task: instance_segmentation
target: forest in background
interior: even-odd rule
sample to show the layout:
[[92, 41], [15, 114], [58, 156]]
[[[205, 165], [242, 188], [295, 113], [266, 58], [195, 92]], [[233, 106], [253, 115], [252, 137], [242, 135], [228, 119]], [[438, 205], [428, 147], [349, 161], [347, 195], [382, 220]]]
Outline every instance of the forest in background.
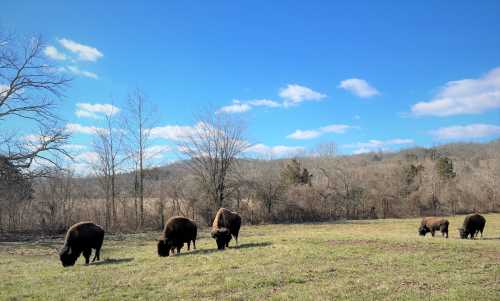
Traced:
[[201, 225], [209, 225], [218, 207], [223, 206], [239, 212], [245, 224], [318, 222], [345, 219], [364, 219], [409, 217], [462, 214], [472, 212], [500, 212], [500, 140], [484, 144], [466, 143], [448, 144], [432, 148], [412, 148], [393, 153], [381, 152], [347, 156], [334, 155], [332, 144], [327, 152], [290, 159], [261, 160], [255, 159], [237, 159], [232, 172], [227, 176], [225, 194], [222, 203], [214, 202], [197, 178], [184, 161], [144, 171], [144, 220], [141, 226], [136, 173], [117, 174], [115, 183], [116, 195], [113, 205], [106, 201], [106, 182], [98, 176], [76, 177], [70, 172], [60, 171], [57, 176], [32, 180], [29, 186], [14, 188], [13, 197], [3, 198], [0, 211], [0, 232], [27, 232], [54, 233], [62, 232], [75, 222], [89, 219], [105, 226], [108, 231], [127, 232], [161, 229], [168, 218], [175, 215], [183, 215], [194, 219]]

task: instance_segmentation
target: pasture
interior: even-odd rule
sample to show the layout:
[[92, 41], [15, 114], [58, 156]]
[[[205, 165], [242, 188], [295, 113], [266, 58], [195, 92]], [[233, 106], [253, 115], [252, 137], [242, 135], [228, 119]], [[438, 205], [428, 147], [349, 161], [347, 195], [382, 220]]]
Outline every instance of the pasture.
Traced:
[[218, 251], [214, 240], [210, 238], [208, 228], [198, 232], [197, 250], [188, 251], [184, 246], [181, 255], [159, 258], [156, 252], [156, 239], [160, 233], [106, 236], [101, 255], [101, 262], [85, 266], [82, 256], [74, 267], [63, 268], [57, 256], [62, 240], [14, 243], [6, 242], [0, 243], [0, 300], [175, 300], [179, 299], [214, 300], [400, 300], [498, 300], [500, 295], [500, 214], [485, 214], [487, 221], [483, 240], [460, 240], [456, 229], [463, 222], [463, 216], [450, 217], [450, 239], [444, 239], [439, 232], [434, 236], [419, 237], [416, 232], [421, 219], [350, 221], [335, 223], [250, 226], [242, 226], [238, 248], [234, 248], [234, 239], [226, 251]]

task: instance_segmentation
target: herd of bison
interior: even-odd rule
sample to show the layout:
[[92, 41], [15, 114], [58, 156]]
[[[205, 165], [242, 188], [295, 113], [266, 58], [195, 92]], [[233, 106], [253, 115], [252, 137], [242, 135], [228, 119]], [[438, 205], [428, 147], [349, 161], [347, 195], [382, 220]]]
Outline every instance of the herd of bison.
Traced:
[[[67, 232], [64, 245], [59, 254], [63, 266], [65, 267], [74, 265], [79, 256], [83, 253], [86, 264], [89, 264], [92, 249], [95, 249], [95, 255], [92, 261], [100, 260], [100, 250], [102, 246], [104, 237], [104, 231], [102, 227], [91, 222], [81, 222], [72, 226]], [[157, 250], [159, 256], [167, 256], [171, 253], [175, 254], [176, 248], [178, 255], [185, 242], [190, 250], [191, 241], [194, 249], [196, 249], [197, 227], [196, 223], [190, 219], [184, 217], [176, 216], [168, 220], [158, 241]], [[234, 235], [237, 246], [238, 242], [238, 235], [241, 224], [241, 218], [239, 214], [224, 208], [220, 208], [215, 217], [212, 227], [211, 236], [215, 239], [218, 249], [222, 250], [229, 246], [230, 241]], [[486, 221], [484, 217], [478, 214], [471, 214], [465, 217], [463, 225], [459, 230], [461, 239], [473, 238], [480, 232], [482, 236]], [[448, 238], [449, 220], [437, 217], [427, 217], [423, 219], [417, 233], [423, 236], [430, 232], [433, 237], [436, 231], [440, 231], [444, 237]]]

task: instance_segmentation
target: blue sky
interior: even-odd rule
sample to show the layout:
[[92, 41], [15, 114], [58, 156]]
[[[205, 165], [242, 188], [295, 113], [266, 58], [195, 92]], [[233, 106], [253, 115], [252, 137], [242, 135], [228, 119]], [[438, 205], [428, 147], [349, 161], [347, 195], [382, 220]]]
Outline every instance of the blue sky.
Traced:
[[[500, 68], [500, 2], [494, 1], [384, 1], [235, 1], [154, 1], [147, 2], [116, 1], [25, 1], [3, 1], [0, 22], [0, 26], [19, 35], [41, 34], [49, 47], [46, 51], [47, 58], [75, 77], [61, 108], [61, 114], [74, 128], [73, 144], [89, 145], [93, 135], [85, 133], [85, 127], [99, 127], [102, 119], [90, 118], [105, 112], [107, 103], [123, 108], [125, 95], [139, 87], [159, 109], [155, 145], [171, 145], [178, 134], [194, 124], [193, 114], [207, 107], [237, 115], [247, 121], [249, 141], [257, 145], [252, 149], [255, 154], [281, 156], [325, 142], [335, 142], [342, 153], [397, 149], [416, 145], [427, 146], [453, 141], [487, 141], [500, 136]], [[174, 158], [173, 152], [164, 157]]]

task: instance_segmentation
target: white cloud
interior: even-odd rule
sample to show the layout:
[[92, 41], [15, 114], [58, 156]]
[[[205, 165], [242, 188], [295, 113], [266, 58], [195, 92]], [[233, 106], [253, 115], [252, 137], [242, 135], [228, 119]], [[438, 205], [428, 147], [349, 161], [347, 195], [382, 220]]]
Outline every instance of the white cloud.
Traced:
[[106, 104], [97, 103], [93, 104], [89, 103], [76, 103], [77, 109], [75, 112], [76, 116], [82, 118], [87, 118], [100, 119], [102, 114], [109, 116], [115, 115], [120, 112], [119, 108], [111, 104]]
[[103, 57], [103, 54], [97, 49], [93, 47], [81, 44], [71, 40], [63, 38], [58, 40], [61, 45], [65, 48], [72, 52], [77, 54], [78, 55], [78, 59], [84, 61], [91, 61], [93, 62]]
[[102, 117], [95, 113], [83, 110], [76, 110], [75, 113], [76, 116], [80, 118], [86, 118], [99, 119]]
[[5, 96], [2, 94], [4, 94], [9, 90], [9, 86], [1, 84], [0, 85], [0, 97], [1, 97]]
[[333, 124], [331, 125], [325, 126], [318, 129], [312, 130], [295, 130], [293, 133], [288, 135], [287, 138], [300, 140], [307, 139], [311, 139], [316, 138], [326, 133], [333, 133], [342, 134], [344, 133], [349, 129], [354, 127], [352, 126], [340, 124]]
[[98, 75], [96, 73], [84, 70], [82, 70], [75, 66], [67, 66], [66, 69], [69, 72], [79, 76], [82, 76], [94, 79], [98, 79]]
[[63, 146], [65, 147], [64, 148], [71, 151], [76, 151], [86, 149], [87, 147], [86, 145], [78, 144], [67, 144]]
[[165, 153], [170, 152], [171, 152], [171, 148], [169, 146], [163, 145], [154, 145], [156, 146], [152, 146], [145, 149], [145, 153], [144, 155], [146, 159], [160, 159], [164, 157]]
[[96, 134], [101, 130], [103, 130], [104, 129], [93, 126], [84, 126], [80, 124], [72, 123], [68, 123], [65, 128], [67, 132], [72, 133], [90, 134], [91, 135]]
[[265, 99], [258, 99], [246, 101], [237, 100], [235, 99], [231, 105], [225, 106], [219, 109], [216, 113], [241, 113], [246, 112], [250, 110], [254, 107], [267, 107], [274, 108], [279, 107], [282, 105], [276, 101]]
[[307, 139], [312, 139], [318, 137], [322, 134], [320, 131], [316, 130], [295, 130], [293, 133], [286, 136], [287, 138], [300, 140]]
[[391, 149], [391, 147], [414, 144], [414, 141], [411, 139], [401, 139], [379, 140], [374, 139], [367, 142], [361, 142], [350, 144], [343, 145], [343, 147], [348, 148], [356, 148], [353, 152], [355, 154], [365, 153], [369, 152], [378, 151], [387, 151]]
[[256, 100], [251, 100], [247, 102], [249, 104], [253, 106], [263, 106], [273, 108], [280, 107], [281, 105], [281, 104], [275, 101], [266, 99], [254, 99]]
[[447, 140], [462, 139], [469, 139], [500, 135], [500, 126], [488, 124], [469, 124], [471, 125], [445, 127], [434, 130], [429, 133], [437, 139]]
[[262, 155], [273, 156], [280, 156], [278, 157], [287, 156], [293, 156], [298, 154], [302, 152], [304, 152], [304, 147], [297, 147], [280, 145], [271, 147], [263, 144], [257, 144], [250, 147], [245, 150], [246, 153], [253, 153]]
[[60, 52], [53, 46], [48, 45], [44, 50], [44, 54], [48, 57], [55, 60], [66, 60], [67, 58], [65, 54]]
[[493, 109], [500, 108], [500, 66], [490, 71], [485, 75], [476, 79], [466, 79], [455, 81], [451, 81], [445, 84], [440, 90], [434, 98], [426, 102], [419, 102], [412, 106], [411, 110], [414, 115], [421, 116], [427, 115], [430, 116], [439, 116], [439, 117], [464, 114], [478, 114]]
[[89, 151], [90, 152], [83, 152], [76, 156], [74, 158], [75, 161], [81, 163], [89, 163], [87, 164], [97, 163], [99, 159], [99, 157], [98, 153]]
[[234, 101], [232, 105], [225, 106], [218, 110], [217, 112], [220, 113], [242, 113], [250, 110], [251, 108], [252, 107], [248, 104]]
[[302, 86], [295, 84], [290, 84], [285, 88], [280, 89], [279, 96], [283, 98], [285, 106], [292, 106], [304, 101], [320, 101], [327, 96], [315, 91], [307, 87]]
[[346, 90], [351, 92], [359, 97], [363, 98], [367, 98], [375, 96], [380, 94], [380, 92], [366, 81], [362, 79], [355, 78], [351, 78], [351, 79], [342, 80], [338, 87]]
[[168, 126], [156, 127], [150, 129], [150, 134], [151, 138], [159, 138], [177, 141], [180, 141], [184, 140], [190, 136], [195, 135], [197, 127], [193, 126], [186, 126], [170, 125], [166, 125]]

